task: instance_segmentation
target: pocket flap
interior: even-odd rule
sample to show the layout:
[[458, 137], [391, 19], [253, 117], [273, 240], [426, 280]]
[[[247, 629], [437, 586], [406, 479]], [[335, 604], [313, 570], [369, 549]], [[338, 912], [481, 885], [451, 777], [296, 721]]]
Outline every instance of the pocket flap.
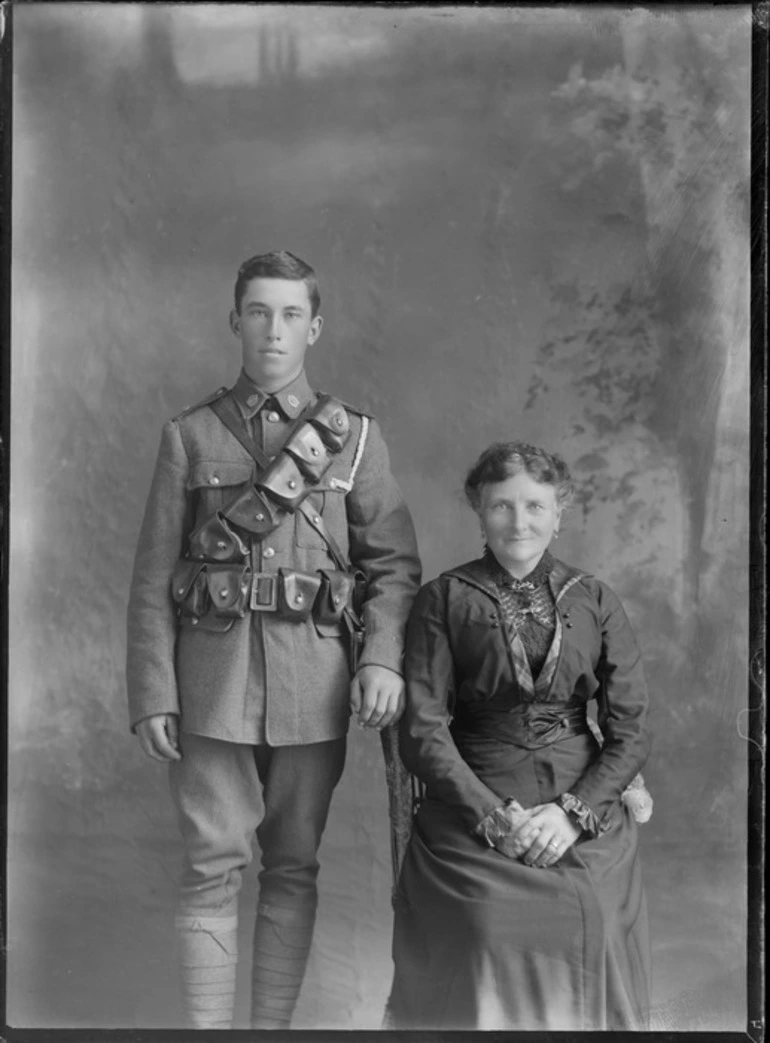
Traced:
[[248, 462], [209, 460], [203, 460], [192, 463], [187, 483], [188, 490], [203, 487], [213, 488], [237, 486], [243, 484], [251, 479], [254, 473], [254, 466]]

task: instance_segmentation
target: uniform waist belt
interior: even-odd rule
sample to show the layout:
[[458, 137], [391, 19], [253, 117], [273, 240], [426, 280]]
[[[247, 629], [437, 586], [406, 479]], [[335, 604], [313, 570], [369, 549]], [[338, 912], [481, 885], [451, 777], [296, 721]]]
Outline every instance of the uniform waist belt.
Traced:
[[541, 748], [570, 737], [590, 733], [585, 705], [573, 706], [545, 703], [524, 703], [509, 711], [498, 709], [480, 710], [460, 720], [456, 719], [452, 727], [452, 733], [458, 746], [472, 745], [475, 739], [484, 740], [491, 739], [529, 749]]
[[355, 603], [360, 574], [336, 569], [318, 569], [313, 574], [281, 567], [277, 573], [253, 572], [247, 563], [227, 564], [183, 558], [177, 565], [172, 576], [172, 596], [182, 616], [192, 617], [195, 626], [205, 616], [223, 619], [242, 618], [249, 611], [278, 613], [282, 618], [301, 622], [312, 614], [317, 623], [324, 625], [338, 624], [347, 610], [357, 611]]
[[249, 607], [255, 611], [276, 611], [278, 604], [278, 575], [273, 573], [254, 573], [252, 578]]

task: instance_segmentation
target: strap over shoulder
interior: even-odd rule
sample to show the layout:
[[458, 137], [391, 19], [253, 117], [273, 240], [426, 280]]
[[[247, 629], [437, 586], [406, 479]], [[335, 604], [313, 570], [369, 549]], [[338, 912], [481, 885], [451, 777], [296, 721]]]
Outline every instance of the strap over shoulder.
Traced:
[[346, 401], [341, 399], [337, 396], [333, 396], [326, 392], [320, 390], [315, 393], [320, 397], [328, 396], [333, 399], [337, 404], [342, 406], [349, 412], [360, 417], [365, 417], [370, 420], [375, 419], [375, 415], [357, 406], [351, 404]]
[[214, 392], [210, 394], [198, 402], [184, 409], [171, 419], [176, 421], [183, 418], [195, 411], [208, 405], [222, 398], [229, 390], [226, 386], [222, 386]]

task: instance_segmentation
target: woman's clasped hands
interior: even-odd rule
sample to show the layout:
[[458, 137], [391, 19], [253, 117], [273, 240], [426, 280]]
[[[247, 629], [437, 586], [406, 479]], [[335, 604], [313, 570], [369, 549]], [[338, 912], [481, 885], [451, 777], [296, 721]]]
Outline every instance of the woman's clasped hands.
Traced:
[[490, 835], [491, 844], [506, 857], [518, 859], [533, 867], [545, 868], [556, 864], [579, 837], [582, 831], [580, 827], [574, 824], [564, 810], [556, 804], [548, 803], [525, 809], [515, 801], [510, 801], [493, 812], [494, 828]]

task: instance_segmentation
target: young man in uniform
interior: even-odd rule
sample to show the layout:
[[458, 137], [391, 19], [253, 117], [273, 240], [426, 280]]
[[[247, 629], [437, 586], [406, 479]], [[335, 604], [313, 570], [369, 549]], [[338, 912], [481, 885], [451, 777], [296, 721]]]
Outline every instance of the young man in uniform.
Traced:
[[312, 267], [286, 251], [251, 258], [239, 269], [230, 324], [242, 347], [243, 368], [237, 381], [166, 423], [136, 553], [129, 607], [127, 680], [131, 723], [147, 756], [170, 763], [170, 782], [185, 847], [185, 868], [177, 917], [186, 1014], [192, 1027], [231, 1027], [235, 991], [237, 903], [242, 871], [250, 863], [255, 830], [261, 851], [260, 894], [253, 936], [252, 1028], [288, 1028], [304, 973], [316, 914], [317, 855], [333, 791], [342, 774], [350, 709], [364, 726], [380, 729], [397, 720], [403, 708], [402, 641], [405, 622], [421, 576], [412, 519], [389, 469], [388, 454], [375, 419], [309, 387], [304, 370], [305, 353], [321, 335], [320, 296]]

